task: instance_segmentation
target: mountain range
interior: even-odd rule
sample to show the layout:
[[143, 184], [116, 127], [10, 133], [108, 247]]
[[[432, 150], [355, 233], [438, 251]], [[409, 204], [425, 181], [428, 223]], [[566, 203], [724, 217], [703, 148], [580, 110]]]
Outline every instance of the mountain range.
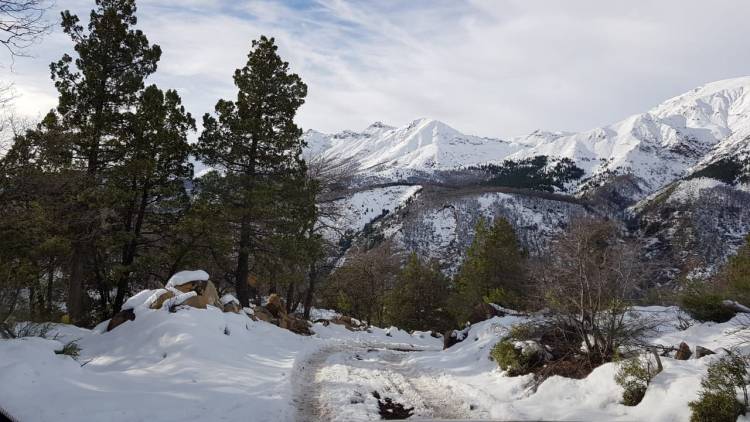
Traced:
[[464, 134], [443, 122], [422, 118], [399, 128], [377, 122], [363, 130], [326, 134], [312, 130], [305, 132], [306, 155], [349, 160], [356, 163], [356, 178], [339, 203], [347, 210], [340, 223], [347, 229], [349, 244], [370, 243], [391, 239], [407, 250], [439, 260], [448, 273], [455, 272], [473, 236], [473, 228], [478, 219], [502, 216], [513, 223], [523, 244], [533, 253], [542, 251], [549, 240], [576, 216], [589, 215], [617, 219], [633, 233], [649, 238], [649, 255], [662, 261], [666, 272], [662, 282], [670, 282], [682, 273], [709, 274], [742, 244], [750, 228], [750, 164], [750, 76], [709, 83], [668, 100], [647, 111], [604, 126], [578, 133], [539, 131], [520, 137], [501, 139]]
[[[710, 83], [668, 100], [646, 112], [628, 117], [618, 122], [578, 133], [536, 131], [528, 135], [505, 140], [464, 134], [440, 121], [422, 118], [398, 128], [377, 122], [360, 132], [346, 131], [334, 134], [324, 134], [310, 129], [304, 134], [309, 154], [352, 158], [358, 162], [362, 174], [377, 176], [396, 181], [405, 174], [434, 172], [463, 169], [484, 164], [499, 164], [506, 160], [518, 161], [537, 156], [572, 159], [585, 173], [584, 182], [614, 174], [629, 174], [635, 177], [644, 193], [650, 193], [721, 158], [747, 155], [750, 147], [750, 76]], [[577, 191], [588, 185], [582, 182], [572, 190]]]

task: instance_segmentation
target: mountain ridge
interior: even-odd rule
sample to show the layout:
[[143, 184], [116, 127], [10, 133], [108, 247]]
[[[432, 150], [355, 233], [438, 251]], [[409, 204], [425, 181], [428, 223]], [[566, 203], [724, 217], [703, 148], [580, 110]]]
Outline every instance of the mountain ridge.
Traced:
[[517, 161], [541, 155], [556, 158], [571, 158], [585, 173], [584, 181], [572, 189], [578, 192], [587, 186], [587, 181], [611, 174], [632, 174], [637, 178], [644, 194], [649, 194], [722, 157], [734, 154], [750, 155], [750, 75], [708, 83], [667, 100], [645, 112], [627, 117], [617, 122], [578, 133], [543, 131], [539, 130], [507, 140], [465, 134], [440, 121], [426, 118], [417, 119], [402, 127], [392, 127], [377, 121], [361, 132], [346, 131], [332, 135], [310, 130], [303, 135], [308, 144], [306, 154], [354, 159], [359, 162], [361, 174], [378, 176], [395, 181], [409, 171], [434, 172], [462, 169], [485, 164], [498, 164], [506, 160]]

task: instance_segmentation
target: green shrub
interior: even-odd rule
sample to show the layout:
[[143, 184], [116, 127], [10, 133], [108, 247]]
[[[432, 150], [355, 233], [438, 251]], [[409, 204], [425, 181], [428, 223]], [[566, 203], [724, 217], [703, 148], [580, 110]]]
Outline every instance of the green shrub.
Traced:
[[[745, 379], [748, 375], [746, 357], [730, 351], [729, 355], [725, 356], [709, 365], [707, 373], [701, 381], [701, 389], [698, 400], [688, 403], [691, 410], [691, 422], [711, 422], [735, 421], [741, 415], [745, 414], [748, 404], [748, 393]], [[743, 391], [744, 403], [737, 400], [737, 389]]]
[[724, 298], [723, 295], [709, 291], [706, 286], [688, 286], [688, 289], [680, 295], [679, 300], [680, 307], [693, 318], [700, 321], [704, 321], [725, 322], [734, 317], [735, 312], [723, 305], [722, 302]]
[[506, 372], [510, 376], [527, 375], [544, 364], [544, 360], [543, 352], [533, 347], [522, 349], [515, 346], [515, 338], [505, 337], [492, 348], [490, 355], [497, 363], [499, 367]]
[[650, 356], [643, 357], [639, 356], [623, 361], [620, 365], [618, 371], [615, 376], [616, 383], [624, 388], [622, 403], [627, 406], [634, 406], [640, 403], [644, 396], [648, 386], [655, 375], [660, 371], [658, 365], [653, 362]]
[[491, 351], [490, 355], [495, 361], [501, 369], [507, 372], [509, 376], [522, 375], [525, 371], [525, 362], [521, 350], [515, 348], [512, 340], [507, 337], [496, 344]]
[[735, 396], [729, 394], [723, 393], [702, 393], [698, 400], [690, 402], [689, 406], [691, 410], [690, 422], [735, 422], [739, 416], [745, 413], [744, 406], [737, 400]]
[[56, 350], [55, 353], [70, 356], [76, 358], [79, 356], [81, 349], [79, 345], [74, 341], [72, 341], [65, 344], [61, 350]]

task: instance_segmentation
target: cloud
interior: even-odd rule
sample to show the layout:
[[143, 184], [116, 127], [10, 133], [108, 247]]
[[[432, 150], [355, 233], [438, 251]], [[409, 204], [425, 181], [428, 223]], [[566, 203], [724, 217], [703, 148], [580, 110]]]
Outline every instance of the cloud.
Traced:
[[[377, 120], [399, 125], [421, 116], [437, 118], [469, 133], [505, 137], [527, 133], [537, 128], [576, 131], [605, 124], [645, 110], [668, 98], [710, 81], [750, 74], [750, 55], [744, 54], [750, 30], [744, 19], [750, 15], [750, 2], [683, 0], [604, 2], [599, 0], [543, 1], [362, 1], [320, 0], [316, 1], [142, 0], [139, 4], [140, 25], [152, 41], [162, 46], [164, 54], [154, 81], [166, 88], [178, 88], [189, 110], [197, 116], [210, 111], [218, 98], [235, 96], [231, 78], [234, 69], [243, 64], [252, 39], [264, 34], [276, 36], [282, 55], [309, 85], [309, 96], [298, 117], [302, 127], [330, 131], [361, 128]], [[61, 33], [55, 33], [36, 49], [36, 58], [18, 61], [12, 74], [5, 70], [3, 77], [16, 80], [24, 113], [47, 110], [55, 94], [47, 70], [48, 63], [72, 48]], [[84, 18], [93, 1], [71, 0], [69, 6]]]

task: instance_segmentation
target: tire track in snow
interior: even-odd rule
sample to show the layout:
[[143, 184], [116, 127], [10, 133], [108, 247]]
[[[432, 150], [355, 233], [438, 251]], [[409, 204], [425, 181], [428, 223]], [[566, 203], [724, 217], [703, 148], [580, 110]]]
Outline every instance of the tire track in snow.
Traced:
[[[386, 391], [380, 391], [382, 396], [397, 395], [393, 398], [408, 407], [415, 406], [415, 417], [447, 419], [462, 419], [485, 416], [469, 409], [468, 401], [460, 399], [463, 394], [450, 386], [440, 382], [436, 377], [408, 364], [405, 360], [409, 353], [390, 345], [363, 345], [339, 344], [326, 347], [308, 356], [296, 365], [293, 380], [294, 399], [296, 410], [296, 420], [300, 422], [327, 421], [339, 419], [346, 420], [354, 415], [345, 416], [341, 413], [354, 410], [352, 406], [364, 406], [366, 401], [370, 418], [377, 408], [369, 394], [379, 386]], [[363, 401], [349, 401], [346, 397], [341, 401], [342, 392]], [[339, 404], [326, 400], [331, 397], [338, 397]], [[358, 407], [357, 411], [362, 412], [362, 407]], [[366, 419], [370, 419], [360, 413]]]

